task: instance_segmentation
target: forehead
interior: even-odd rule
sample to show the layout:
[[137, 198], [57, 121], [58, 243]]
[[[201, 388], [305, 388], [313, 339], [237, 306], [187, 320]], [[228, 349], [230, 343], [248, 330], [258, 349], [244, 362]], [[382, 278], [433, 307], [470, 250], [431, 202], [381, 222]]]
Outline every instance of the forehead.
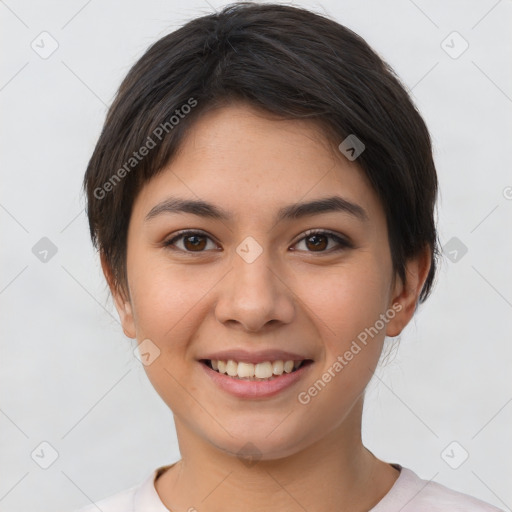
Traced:
[[137, 198], [134, 210], [145, 217], [159, 203], [166, 200], [169, 196], [199, 200], [217, 205], [227, 214], [231, 213], [238, 219], [245, 217], [261, 217], [272, 212], [274, 216], [282, 214], [284, 206], [317, 199], [337, 196], [353, 204], [359, 204], [364, 211], [376, 216], [382, 213], [378, 199], [357, 163], [347, 160], [326, 137], [325, 133], [316, 122], [304, 120], [283, 120], [244, 104], [236, 104], [208, 111], [192, 125], [173, 160], [143, 187]]

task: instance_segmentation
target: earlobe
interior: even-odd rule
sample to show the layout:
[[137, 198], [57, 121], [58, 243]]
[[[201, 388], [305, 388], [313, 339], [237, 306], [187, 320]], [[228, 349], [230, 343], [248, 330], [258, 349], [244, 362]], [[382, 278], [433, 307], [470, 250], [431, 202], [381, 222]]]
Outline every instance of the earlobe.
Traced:
[[392, 337], [398, 336], [410, 321], [416, 309], [421, 291], [429, 273], [431, 262], [431, 257], [430, 248], [427, 244], [423, 250], [414, 257], [408, 260], [406, 264], [405, 275], [405, 281], [396, 276], [390, 307], [392, 307], [397, 313], [389, 322], [386, 329], [386, 335]]
[[128, 337], [134, 339], [136, 338], [136, 334], [135, 325], [131, 302], [120, 289], [114, 278], [110, 267], [103, 253], [100, 256], [101, 264], [104, 275], [109, 287], [117, 311], [120, 319], [124, 334]]

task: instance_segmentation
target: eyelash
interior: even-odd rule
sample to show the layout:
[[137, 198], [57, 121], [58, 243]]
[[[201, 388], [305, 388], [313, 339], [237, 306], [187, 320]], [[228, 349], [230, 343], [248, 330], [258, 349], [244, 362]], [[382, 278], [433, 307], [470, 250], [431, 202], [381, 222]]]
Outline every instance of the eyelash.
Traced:
[[[294, 245], [298, 244], [309, 237], [316, 235], [320, 235], [325, 236], [335, 241], [341, 248], [335, 250], [311, 251], [305, 251], [313, 254], [317, 252], [321, 254], [328, 254], [350, 248], [353, 248], [353, 244], [346, 239], [339, 236], [329, 231], [323, 230], [313, 229], [305, 232], [303, 237], [297, 241]], [[176, 241], [187, 236], [197, 235], [211, 239], [207, 234], [200, 231], [185, 230], [179, 232], [170, 239], [163, 242], [164, 247], [173, 250], [184, 252], [184, 253], [194, 255], [206, 252], [205, 250], [201, 251], [189, 251], [173, 247]]]

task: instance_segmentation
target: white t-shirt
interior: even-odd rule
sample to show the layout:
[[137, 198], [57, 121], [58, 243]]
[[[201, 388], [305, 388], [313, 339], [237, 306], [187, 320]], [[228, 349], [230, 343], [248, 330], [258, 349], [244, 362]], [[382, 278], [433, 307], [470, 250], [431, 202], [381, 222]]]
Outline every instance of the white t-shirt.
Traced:
[[[400, 471], [400, 475], [388, 493], [368, 512], [504, 512], [504, 511], [471, 496], [450, 489], [438, 483], [421, 479], [411, 470], [396, 464], [392, 464]], [[142, 484], [132, 487], [79, 510], [77, 512], [128, 512], [169, 512], [161, 500], [156, 490], [154, 483], [157, 476], [170, 466], [162, 466], [151, 473]]]

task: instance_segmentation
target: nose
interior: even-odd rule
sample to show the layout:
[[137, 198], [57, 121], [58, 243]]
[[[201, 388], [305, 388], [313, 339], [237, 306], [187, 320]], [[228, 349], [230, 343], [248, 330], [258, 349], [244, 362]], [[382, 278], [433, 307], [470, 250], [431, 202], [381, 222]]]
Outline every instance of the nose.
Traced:
[[278, 265], [272, 263], [265, 250], [257, 259], [249, 263], [237, 254], [234, 255], [232, 268], [219, 285], [219, 296], [215, 308], [215, 315], [219, 322], [251, 332], [258, 332], [282, 324], [290, 323], [295, 315], [294, 296], [291, 289]]

